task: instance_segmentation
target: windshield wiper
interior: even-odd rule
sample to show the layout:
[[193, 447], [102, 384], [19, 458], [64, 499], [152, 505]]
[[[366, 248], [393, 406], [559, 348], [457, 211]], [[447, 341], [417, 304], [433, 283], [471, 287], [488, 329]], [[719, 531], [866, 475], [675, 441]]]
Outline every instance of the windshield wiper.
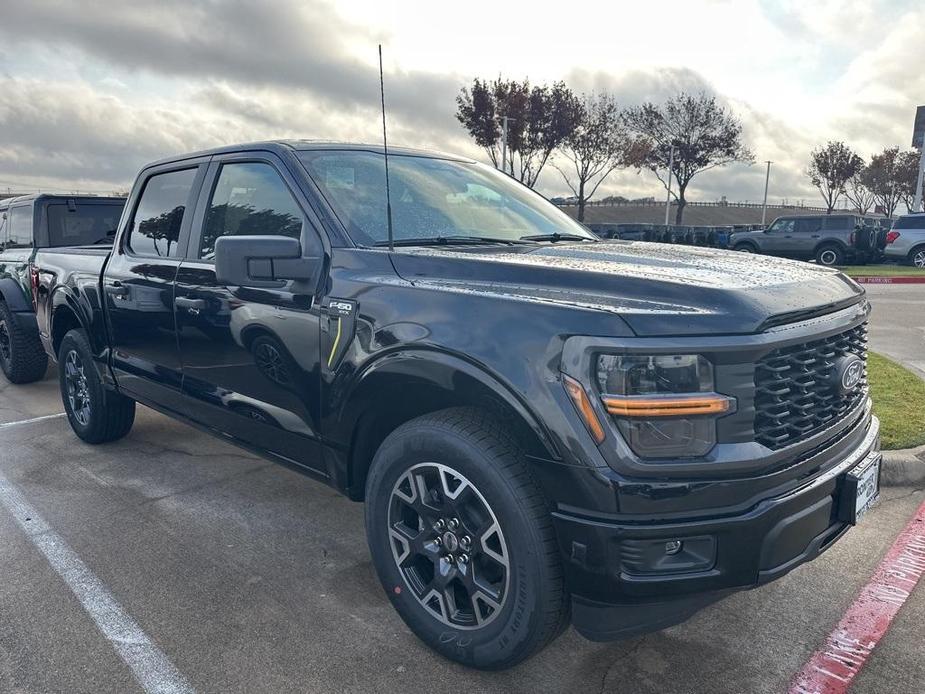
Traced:
[[561, 234], [557, 232], [549, 234], [529, 235], [520, 237], [520, 240], [525, 241], [548, 241], [554, 243], [560, 241], [595, 241], [595, 239], [580, 235], [574, 234]]
[[[461, 245], [511, 245], [524, 243], [524, 241], [516, 239], [507, 239], [495, 237], [458, 235], [396, 239], [392, 242], [394, 246], [418, 246]], [[373, 245], [379, 247], [389, 245], [389, 240], [376, 241]]]

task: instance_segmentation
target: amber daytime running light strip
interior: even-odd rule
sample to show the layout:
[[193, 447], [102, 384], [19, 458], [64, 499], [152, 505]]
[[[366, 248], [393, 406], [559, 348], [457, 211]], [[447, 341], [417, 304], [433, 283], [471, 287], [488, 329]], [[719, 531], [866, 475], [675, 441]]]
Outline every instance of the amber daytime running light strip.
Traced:
[[604, 396], [603, 402], [609, 414], [624, 417], [653, 417], [707, 415], [723, 414], [729, 411], [731, 406], [731, 400], [725, 396], [717, 394], [690, 396], [670, 396], [650, 398], [636, 397]]

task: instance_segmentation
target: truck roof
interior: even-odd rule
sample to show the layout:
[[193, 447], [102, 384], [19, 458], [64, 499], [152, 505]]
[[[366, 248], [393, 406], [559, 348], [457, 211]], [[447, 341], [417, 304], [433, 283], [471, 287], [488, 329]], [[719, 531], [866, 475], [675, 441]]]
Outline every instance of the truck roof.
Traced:
[[36, 202], [42, 200], [78, 200], [98, 202], [117, 202], [120, 204], [125, 204], [126, 198], [119, 196], [108, 196], [64, 194], [35, 193], [0, 199], [0, 209], [6, 209], [11, 205], [26, 202]]
[[[272, 140], [228, 145], [164, 158], [147, 164], [145, 168], [196, 158], [243, 151], [268, 151], [278, 153], [282, 151], [331, 150], [353, 150], [383, 153], [382, 144], [348, 142], [325, 140], [293, 139], [291, 140]], [[473, 159], [452, 154], [390, 145], [388, 149], [390, 155], [418, 156], [475, 163]]]

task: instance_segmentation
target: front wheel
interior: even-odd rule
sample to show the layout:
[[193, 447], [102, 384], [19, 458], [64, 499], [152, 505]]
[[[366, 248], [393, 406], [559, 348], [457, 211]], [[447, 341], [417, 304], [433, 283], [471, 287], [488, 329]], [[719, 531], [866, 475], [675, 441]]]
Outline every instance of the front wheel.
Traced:
[[64, 406], [70, 425], [77, 436], [88, 443], [95, 444], [117, 440], [125, 436], [133, 425], [135, 413], [135, 402], [121, 394], [105, 388], [94, 362], [89, 342], [83, 330], [71, 330], [63, 337], [58, 351], [59, 383]]
[[404, 621], [418, 637], [442, 655], [467, 666], [485, 669], [501, 669], [514, 665], [542, 649], [567, 626], [570, 601], [565, 590], [560, 556], [544, 497], [534, 483], [519, 447], [487, 414], [462, 407], [426, 415], [401, 426], [386, 439], [375, 456], [366, 489], [366, 528], [373, 561], [386, 593]]
[[925, 269], [925, 245], [914, 248], [909, 255], [909, 261], [912, 266]]

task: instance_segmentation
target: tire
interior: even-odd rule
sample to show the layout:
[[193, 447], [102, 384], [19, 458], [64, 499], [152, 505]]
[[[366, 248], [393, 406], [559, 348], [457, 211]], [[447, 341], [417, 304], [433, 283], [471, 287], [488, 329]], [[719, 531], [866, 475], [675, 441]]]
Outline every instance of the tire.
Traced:
[[758, 249], [754, 244], [748, 243], [737, 244], [733, 249], [735, 251], [756, 254], [758, 253]]
[[34, 382], [43, 378], [47, 370], [48, 358], [38, 337], [22, 330], [18, 325], [12, 312], [4, 301], [0, 300], [0, 369], [12, 384], [24, 384]]
[[915, 267], [925, 269], [925, 245], [920, 245], [911, 250], [908, 256], [908, 260], [909, 264]]
[[[366, 530], [373, 563], [389, 599], [409, 628], [430, 647], [449, 659], [474, 668], [496, 670], [507, 668], [537, 653], [561, 633], [570, 621], [570, 598], [565, 589], [562, 564], [547, 503], [531, 475], [520, 447], [487, 413], [459, 407], [426, 415], [405, 423], [388, 436], [375, 455], [366, 488]], [[422, 494], [416, 480], [421, 480], [428, 494]], [[446, 588], [437, 576], [446, 576]]]
[[98, 444], [117, 440], [125, 436], [132, 427], [135, 415], [135, 402], [121, 394], [104, 387], [94, 362], [89, 342], [83, 330], [71, 330], [62, 339], [58, 353], [59, 383], [64, 407], [71, 426], [77, 436], [87, 443]]
[[818, 248], [815, 254], [815, 259], [817, 264], [829, 267], [839, 266], [844, 264], [845, 255], [842, 249], [837, 246], [831, 245], [827, 245]]

